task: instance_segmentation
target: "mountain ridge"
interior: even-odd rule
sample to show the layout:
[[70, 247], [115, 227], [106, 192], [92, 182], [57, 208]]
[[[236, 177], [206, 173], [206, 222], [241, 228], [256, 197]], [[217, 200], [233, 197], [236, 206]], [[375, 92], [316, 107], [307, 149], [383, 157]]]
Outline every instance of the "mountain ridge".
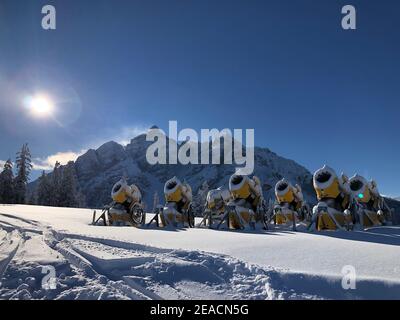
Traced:
[[[235, 171], [236, 165], [194, 164], [185, 165], [179, 164], [160, 164], [150, 165], [146, 159], [146, 150], [153, 142], [146, 141], [146, 134], [141, 134], [133, 138], [125, 147], [114, 141], [108, 141], [96, 149], [90, 149], [68, 165], [74, 165], [80, 190], [85, 195], [87, 207], [101, 207], [111, 201], [110, 191], [115, 182], [125, 175], [129, 183], [136, 183], [141, 190], [148, 209], [152, 209], [154, 193], [158, 193], [159, 199], [163, 198], [163, 189], [165, 181], [175, 176], [189, 183], [192, 187], [194, 195], [205, 180], [210, 188], [227, 187], [229, 178]], [[258, 176], [265, 187], [264, 197], [273, 199], [273, 190], [276, 182], [285, 177], [293, 184], [297, 183], [301, 185], [306, 199], [312, 202], [316, 199], [312, 186], [312, 175], [306, 168], [292, 160], [281, 157], [267, 148], [254, 147], [254, 159], [255, 163], [254, 174]], [[223, 154], [223, 143], [221, 143], [221, 158]], [[199, 147], [199, 157], [201, 152]], [[37, 179], [32, 184], [36, 184]]]

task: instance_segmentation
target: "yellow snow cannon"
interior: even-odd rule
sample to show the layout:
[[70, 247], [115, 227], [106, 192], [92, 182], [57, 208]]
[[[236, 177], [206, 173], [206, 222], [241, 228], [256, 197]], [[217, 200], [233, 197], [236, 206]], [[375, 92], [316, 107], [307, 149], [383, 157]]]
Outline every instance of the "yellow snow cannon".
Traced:
[[293, 186], [290, 182], [285, 179], [281, 179], [283, 180], [278, 181], [275, 187], [275, 195], [277, 204], [274, 207], [274, 213], [273, 220], [276, 225], [284, 225], [289, 224], [293, 225], [293, 229], [296, 230], [296, 224], [304, 219], [307, 212], [307, 207], [305, 203], [303, 198], [303, 194], [300, 186], [298, 185]]
[[129, 186], [126, 181], [127, 180], [122, 179], [116, 183], [113, 187], [112, 189], [111, 196], [113, 200], [114, 201], [119, 204], [122, 204], [127, 202], [134, 203], [140, 202], [142, 197], [141, 193], [139, 189], [136, 185], [133, 184]]
[[177, 177], [174, 177], [165, 183], [164, 189], [164, 193], [166, 202], [165, 206], [161, 210], [160, 214], [161, 222], [163, 227], [169, 226], [178, 227], [194, 227], [194, 214], [192, 208], [192, 190], [190, 186], [186, 183], [182, 183]]
[[357, 202], [357, 217], [361, 227], [366, 228], [375, 226], [379, 226], [385, 223], [385, 214], [386, 206], [385, 208], [383, 197], [380, 195], [375, 181], [368, 182], [365, 178], [361, 176], [356, 174], [349, 180], [350, 189], [354, 198]]
[[207, 195], [203, 219], [199, 225], [200, 226], [203, 224], [211, 228], [215, 227], [215, 223], [221, 222], [222, 218], [223, 218], [226, 211], [226, 207], [228, 203], [231, 199], [231, 195], [228, 190], [224, 190], [221, 188], [217, 188], [219, 189], [214, 189], [209, 191]]
[[352, 229], [354, 221], [354, 216], [352, 212], [352, 208], [351, 195], [348, 184], [348, 178], [343, 174], [339, 178], [333, 169], [325, 165], [324, 167], [316, 171], [313, 176], [313, 184], [317, 195], [318, 203], [313, 209], [313, 215], [310, 227], [314, 227], [319, 231], [323, 230]]
[[144, 210], [144, 204], [142, 201], [142, 196], [138, 187], [134, 184], [128, 185], [125, 179], [123, 178], [113, 185], [111, 195], [113, 201], [110, 206], [105, 206], [101, 216], [95, 222], [95, 213], [93, 217], [93, 223], [95, 224], [102, 218], [105, 224], [107, 224], [106, 219], [106, 213], [108, 217], [108, 225], [131, 226], [139, 227], [145, 223], [146, 216]]
[[254, 176], [251, 178], [247, 176], [234, 174], [230, 177], [229, 184], [229, 188], [232, 198], [232, 199], [227, 205], [227, 215], [228, 217], [227, 222], [229, 229], [246, 229], [248, 228], [255, 229], [257, 225], [261, 224], [263, 228], [267, 228], [265, 217], [265, 202], [262, 193], [261, 183], [258, 177]]

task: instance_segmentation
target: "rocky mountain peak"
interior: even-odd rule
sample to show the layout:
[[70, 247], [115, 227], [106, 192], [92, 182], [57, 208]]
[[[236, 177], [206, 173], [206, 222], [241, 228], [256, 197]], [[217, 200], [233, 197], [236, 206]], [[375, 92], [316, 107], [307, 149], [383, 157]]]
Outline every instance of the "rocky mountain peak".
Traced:
[[[88, 207], [101, 207], [110, 202], [110, 191], [113, 185], [123, 176], [128, 177], [128, 182], [137, 184], [141, 190], [149, 209], [152, 205], [154, 193], [158, 193], [160, 199], [164, 199], [162, 195], [164, 183], [173, 176], [177, 177], [188, 182], [192, 187], [194, 195], [205, 180], [210, 188], [227, 187], [229, 178], [234, 172], [236, 165], [199, 165], [183, 165], [179, 164], [173, 165], [150, 165], [146, 159], [146, 149], [152, 142], [146, 141], [146, 134], [141, 134], [132, 139], [128, 145], [124, 147], [113, 141], [109, 141], [95, 150], [91, 149], [77, 159], [74, 164], [80, 187], [85, 196]], [[312, 176], [309, 171], [294, 161], [281, 157], [266, 148], [255, 147], [255, 167], [254, 174], [260, 177], [263, 184], [272, 187], [263, 194], [267, 198], [272, 198], [276, 182], [284, 177], [293, 183], [297, 183], [302, 186], [306, 199], [313, 201], [315, 197], [312, 185]]]

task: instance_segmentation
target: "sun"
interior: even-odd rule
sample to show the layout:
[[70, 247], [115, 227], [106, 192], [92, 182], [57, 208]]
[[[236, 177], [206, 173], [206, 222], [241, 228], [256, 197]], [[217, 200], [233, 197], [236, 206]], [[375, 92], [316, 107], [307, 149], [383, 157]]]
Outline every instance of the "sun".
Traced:
[[34, 116], [42, 117], [46, 117], [51, 115], [54, 108], [54, 106], [50, 98], [44, 95], [37, 95], [30, 98], [27, 104], [28, 108]]

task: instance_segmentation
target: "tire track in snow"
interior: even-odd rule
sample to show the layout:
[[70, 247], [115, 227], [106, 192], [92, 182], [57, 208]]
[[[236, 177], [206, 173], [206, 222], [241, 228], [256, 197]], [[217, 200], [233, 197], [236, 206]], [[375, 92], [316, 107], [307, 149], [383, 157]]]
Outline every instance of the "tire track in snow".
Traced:
[[16, 220], [22, 221], [23, 222], [29, 225], [40, 226], [41, 226], [41, 223], [37, 221], [33, 220], [27, 219], [13, 215], [5, 213], [1, 213], [0, 211], [0, 216], [2, 216]]
[[[110, 280], [108, 276], [101, 271], [101, 267], [95, 263], [94, 257], [91, 257], [73, 246], [64, 237], [61, 241], [54, 237], [54, 231], [48, 228], [44, 234], [44, 240], [49, 247], [63, 255], [67, 261], [83, 272], [85, 276], [94, 279], [101, 277], [101, 280], [106, 282], [115, 289], [122, 292], [131, 299], [139, 300], [140, 299], [151, 299], [154, 297], [149, 297], [146, 291], [138, 285], [134, 287], [119, 281]], [[104, 263], [108, 263], [105, 260]]]
[[[17, 218], [13, 223], [13, 215], [7, 215], [7, 221], [0, 221], [0, 229], [7, 230], [7, 235], [2, 238], [11, 237], [10, 233], [17, 233], [20, 238], [17, 248], [6, 245], [7, 251], [13, 253], [6, 256], [7, 264], [0, 277], [6, 275], [11, 266], [17, 271], [22, 266], [17, 264], [14, 258], [19, 249], [23, 249], [25, 240], [31, 237], [38, 237], [50, 248], [61, 255], [73, 271], [58, 280], [63, 289], [52, 295], [41, 294], [36, 298], [65, 299], [107, 299], [111, 298], [136, 299], [157, 299], [164, 298], [191, 299], [195, 298], [222, 299], [345, 299], [400, 298], [400, 283], [392, 283], [388, 285], [382, 281], [360, 279], [357, 283], [357, 291], [346, 291], [341, 288], [341, 279], [285, 272], [281, 270], [253, 265], [228, 256], [197, 251], [164, 249], [113, 239], [99, 238], [57, 231], [46, 225], [33, 221]], [[0, 287], [0, 299], [4, 296]], [[22, 221], [26, 226], [18, 225]], [[13, 297], [7, 293], [4, 297]], [[23, 291], [28, 286], [23, 284]], [[110, 259], [104, 258], [108, 254]], [[58, 273], [64, 272], [57, 269]]]
[[[7, 232], [1, 234], [4, 239], [11, 238], [9, 242], [2, 242], [0, 248], [0, 252], [6, 252], [6, 254], [0, 261], [0, 279], [2, 279], [7, 267], [15, 256], [24, 238], [31, 238], [25, 233], [33, 233], [43, 238], [43, 241], [48, 247], [57, 252], [72, 266], [76, 268], [80, 274], [94, 282], [100, 278], [100, 284], [104, 284], [104, 287], [108, 286], [123, 294], [130, 299], [156, 299], [160, 297], [129, 280], [124, 279], [117, 281], [112, 281], [99, 272], [93, 267], [92, 263], [75, 251], [65, 237], [60, 241], [53, 236], [54, 233], [51, 228], [43, 226], [36, 222], [25, 219], [17, 219], [15, 220], [20, 220], [29, 225], [36, 228], [25, 227], [6, 221], [0, 221], [0, 230]], [[15, 243], [16, 235], [20, 241], [10, 250], [6, 249]], [[8, 218], [13, 219], [13, 215], [4, 215]], [[101, 298], [104, 292], [97, 295]], [[102, 288], [106, 291], [108, 289]]]
[[[186, 252], [177, 250], [156, 248], [117, 240], [96, 238], [58, 232], [46, 226], [24, 219], [18, 219], [31, 226], [23, 227], [6, 222], [21, 233], [34, 231], [38, 235], [43, 235], [43, 239], [47, 246], [59, 253], [86, 278], [94, 280], [98, 278], [131, 299], [161, 299], [162, 297], [148, 287], [155, 288], [163, 288], [162, 292], [168, 291], [176, 297], [189, 299], [193, 297], [184, 284], [189, 283], [212, 283], [207, 287], [208, 291], [216, 284], [224, 298], [235, 297], [234, 289], [226, 290], [233, 284], [228, 280], [218, 275], [218, 270], [211, 264], [207, 265], [202, 262], [214, 260], [217, 256], [207, 255], [202, 253]], [[98, 248], [105, 250], [105, 248], [119, 249], [131, 252], [136, 252], [139, 257], [132, 259], [120, 258], [113, 261], [100, 258], [85, 251], [75, 245], [73, 241], [85, 241]], [[222, 262], [217, 268], [226, 268], [226, 262]], [[229, 275], [235, 282], [234, 272]], [[195, 255], [199, 261], [191, 261]], [[11, 219], [12, 215], [6, 216]], [[234, 266], [229, 267], [233, 270]]]
[[0, 246], [0, 288], [2, 283], [1, 280], [3, 276], [6, 271], [8, 266], [14, 257], [20, 246], [23, 241], [21, 237], [18, 232], [13, 231], [12, 233], [7, 233], [2, 242]]
[[21, 234], [28, 232], [39, 234], [43, 234], [41, 230], [33, 229], [17, 225], [13, 224], [12, 224], [9, 222], [4, 221], [0, 220], [0, 228], [1, 228], [7, 232], [9, 232], [9, 233], [15, 230], [18, 230]]
[[[53, 230], [48, 230], [45, 234], [45, 242], [51, 247], [62, 254], [68, 261], [78, 268], [84, 271], [86, 276], [91, 277], [95, 277], [102, 276], [107, 278], [110, 285], [126, 294], [129, 298], [137, 300], [140, 299], [160, 299], [162, 298], [139, 285], [133, 281], [122, 279], [125, 283], [123, 283], [117, 279], [110, 281], [109, 276], [102, 266], [105, 265], [109, 265], [109, 262], [103, 259], [100, 259], [87, 253], [72, 245], [65, 236], [62, 236]], [[130, 264], [132, 261], [128, 261]]]

